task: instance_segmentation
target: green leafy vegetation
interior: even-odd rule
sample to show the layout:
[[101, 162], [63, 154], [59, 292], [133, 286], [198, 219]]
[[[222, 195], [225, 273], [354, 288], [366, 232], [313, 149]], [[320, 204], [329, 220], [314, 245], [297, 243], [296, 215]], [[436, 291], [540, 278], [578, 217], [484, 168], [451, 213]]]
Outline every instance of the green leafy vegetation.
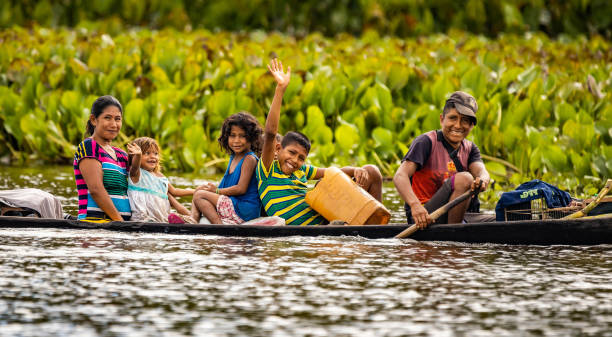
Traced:
[[92, 102], [103, 93], [118, 96], [125, 109], [124, 127], [116, 143], [120, 146], [137, 136], [152, 136], [162, 144], [165, 168], [189, 171], [224, 168], [226, 157], [216, 142], [223, 119], [240, 110], [250, 111], [263, 123], [273, 95], [274, 83], [265, 66], [271, 57], [277, 56], [294, 71], [283, 105], [280, 131], [301, 130], [314, 140], [309, 160], [316, 165], [347, 165], [378, 164], [386, 176], [392, 176], [414, 136], [439, 127], [439, 115], [445, 100], [455, 89], [473, 93], [479, 103], [478, 122], [470, 137], [480, 148], [496, 181], [517, 184], [535, 177], [556, 183], [576, 194], [594, 194], [603, 179], [612, 176], [612, 106], [611, 99], [612, 49], [609, 41], [601, 37], [551, 39], [544, 34], [506, 35], [493, 39], [458, 32], [411, 39], [383, 37], [372, 31], [359, 38], [348, 35], [328, 39], [317, 33], [298, 38], [279, 34], [211, 32], [203, 30], [180, 32], [170, 29], [155, 31], [140, 29], [113, 36], [83, 29], [13, 28], [0, 31], [0, 157], [18, 164], [33, 160], [70, 164], [77, 143], [81, 141]]
[[608, 0], [541, 0], [537, 1], [519, 0], [471, 0], [465, 1], [443, 0], [422, 1], [410, 0], [332, 0], [311, 1], [293, 0], [230, 0], [218, 1], [196, 0], [98, 0], [93, 2], [81, 0], [4, 0], [0, 6], [0, 27], [10, 27], [15, 24], [23, 26], [35, 22], [42, 26], [53, 27], [61, 26], [95, 28], [110, 34], [122, 34], [127, 27], [139, 26], [151, 29], [174, 28], [179, 30], [201, 28], [212, 30], [247, 31], [258, 29], [269, 31], [279, 31], [296, 36], [304, 36], [309, 33], [320, 32], [328, 36], [344, 33], [361, 34], [369, 30], [375, 30], [381, 34], [405, 37], [447, 32], [456, 29], [489, 36], [496, 36], [501, 33], [522, 33], [530, 31], [541, 31], [551, 36], [562, 34], [601, 34], [609, 37], [612, 32], [612, 6]]

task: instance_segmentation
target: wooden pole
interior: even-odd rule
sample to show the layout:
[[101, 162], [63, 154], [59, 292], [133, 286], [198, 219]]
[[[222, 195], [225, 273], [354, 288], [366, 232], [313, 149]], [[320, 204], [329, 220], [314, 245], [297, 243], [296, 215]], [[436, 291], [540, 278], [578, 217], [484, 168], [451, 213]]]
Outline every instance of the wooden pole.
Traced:
[[[444, 214], [457, 205], [477, 193], [479, 189], [475, 189], [474, 191], [468, 191], [464, 193], [458, 197], [450, 201], [432, 213], [431, 212], [430, 216], [434, 221]], [[395, 236], [395, 238], [403, 238], [409, 236], [419, 229], [416, 224], [414, 224]]]
[[596, 207], [610, 190], [612, 187], [612, 179], [608, 179], [603, 189], [599, 193], [596, 199], [581, 210], [580, 210], [561, 219], [574, 219], [583, 217]]

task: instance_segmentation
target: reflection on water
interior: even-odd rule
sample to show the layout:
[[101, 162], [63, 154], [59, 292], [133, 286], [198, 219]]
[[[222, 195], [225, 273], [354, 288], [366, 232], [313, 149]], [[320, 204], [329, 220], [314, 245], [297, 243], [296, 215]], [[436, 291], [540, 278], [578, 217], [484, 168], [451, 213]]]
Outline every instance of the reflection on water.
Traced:
[[[463, 244], [353, 238], [232, 238], [209, 236], [116, 233], [98, 230], [0, 229], [0, 336], [70, 335], [75, 336], [417, 336], [612, 336], [612, 246], [576, 247], [559, 246], [541, 247]], [[53, 168], [40, 173], [38, 169], [0, 171], [0, 188], [37, 187], [61, 196], [65, 205], [77, 205], [70, 168]], [[386, 185], [387, 206], [395, 210], [394, 217], [401, 219], [401, 204]], [[170, 177], [179, 187], [204, 182], [191, 177]]]
[[28, 230], [2, 229], [0, 233], [0, 329], [3, 335], [36, 336], [41, 332], [85, 336], [205, 335], [210, 336], [315, 336], [494, 335], [498, 336], [529, 335], [605, 335], [612, 331], [612, 251], [610, 246], [580, 247], [538, 247], [436, 243], [418, 243], [391, 239], [371, 240], [356, 238], [282, 238], [272, 239], [113, 233], [104, 231]]

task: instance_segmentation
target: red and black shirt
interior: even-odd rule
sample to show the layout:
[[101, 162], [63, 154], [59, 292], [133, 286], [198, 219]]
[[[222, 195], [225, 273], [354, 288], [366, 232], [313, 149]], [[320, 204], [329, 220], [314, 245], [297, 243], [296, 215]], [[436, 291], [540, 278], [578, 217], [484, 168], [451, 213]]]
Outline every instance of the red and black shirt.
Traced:
[[[412, 186], [414, 193], [422, 204], [426, 203], [436, 192], [442, 185], [445, 180], [458, 172], [455, 165], [443, 143], [446, 141], [441, 130], [427, 132], [417, 137], [412, 143], [408, 152], [401, 161], [410, 161], [417, 164], [417, 170], [411, 178]], [[480, 152], [477, 146], [470, 141], [464, 139], [461, 143], [457, 153], [458, 158], [463, 167], [467, 169], [471, 163], [478, 161], [482, 161]]]

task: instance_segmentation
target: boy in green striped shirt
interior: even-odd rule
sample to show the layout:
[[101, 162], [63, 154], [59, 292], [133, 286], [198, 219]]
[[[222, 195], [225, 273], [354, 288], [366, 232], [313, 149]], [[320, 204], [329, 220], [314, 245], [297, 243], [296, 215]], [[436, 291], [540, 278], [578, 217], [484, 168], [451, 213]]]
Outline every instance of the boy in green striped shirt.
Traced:
[[[276, 142], [282, 98], [290, 80], [291, 72], [290, 66], [284, 73], [281, 61], [275, 59], [267, 66], [277, 83], [275, 93], [266, 122], [264, 130], [264, 138], [262, 154], [256, 169], [259, 195], [265, 210], [269, 216], [279, 216], [285, 219], [287, 225], [316, 225], [323, 224], [327, 221], [308, 205], [305, 200], [308, 180], [318, 180], [324, 176], [325, 168], [318, 168], [304, 163], [310, 150], [310, 142], [308, 137], [298, 132], [288, 132], [283, 138], [281, 143]], [[357, 183], [380, 202], [382, 195], [382, 175], [375, 165], [367, 165], [361, 168], [351, 167], [340, 168], [344, 173], [354, 178]]]

